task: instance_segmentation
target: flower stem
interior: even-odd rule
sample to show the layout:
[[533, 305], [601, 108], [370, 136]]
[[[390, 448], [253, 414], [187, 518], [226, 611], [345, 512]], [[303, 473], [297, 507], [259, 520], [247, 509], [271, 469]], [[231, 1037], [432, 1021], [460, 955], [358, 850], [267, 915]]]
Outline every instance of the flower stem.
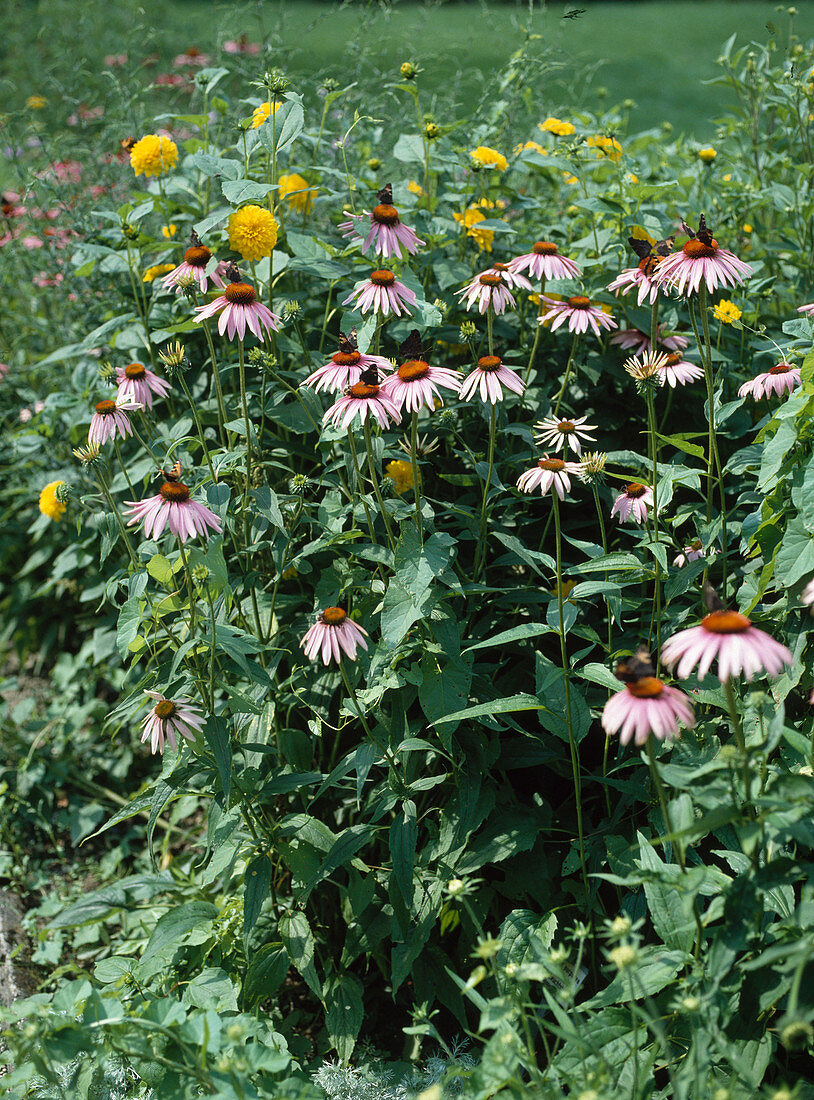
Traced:
[[494, 461], [496, 430], [496, 403], [492, 403], [490, 414], [488, 461], [487, 475], [484, 484], [480, 518], [480, 530], [477, 556], [472, 580], [477, 581], [486, 567], [487, 549], [486, 545], [487, 539], [487, 505], [488, 497], [494, 465]]
[[113, 440], [118, 461], [126, 480], [129, 489], [134, 499], [135, 499], [135, 492], [126, 467], [122, 457], [120, 446], [118, 438], [114, 435]]
[[208, 322], [205, 318], [202, 322], [202, 324], [210, 354], [212, 367], [212, 376], [215, 387], [218, 406], [220, 416], [219, 433], [222, 445], [225, 441], [224, 437], [225, 425], [227, 422], [227, 416], [223, 392], [221, 384], [216, 354]]
[[127, 530], [120, 514], [113, 499], [101, 469], [97, 469], [97, 474], [101, 488], [110, 509], [115, 518], [121, 533], [132, 565], [138, 570], [138, 562], [132, 548]]
[[[529, 384], [539, 341], [541, 334], [542, 326], [539, 322], [540, 318], [540, 313], [536, 310], [537, 320], [535, 335], [524, 379], [526, 385]], [[542, 299], [545, 289], [545, 277], [542, 276], [540, 286], [540, 296]]]
[[413, 485], [415, 508], [415, 518], [420, 546], [423, 542], [423, 530], [421, 510], [421, 500], [418, 461], [418, 433], [417, 429], [418, 419], [418, 412], [413, 410], [411, 424], [411, 457], [413, 477]]
[[355, 498], [357, 493], [359, 494], [365, 513], [371, 540], [375, 546], [377, 542], [373, 522], [364, 492], [362, 477], [359, 465], [355, 441], [352, 428], [348, 428], [348, 437], [356, 481], [351, 501], [352, 512], [355, 504]]
[[197, 407], [193, 399], [182, 373], [179, 370], [178, 379], [182, 389], [190, 405], [203, 451], [213, 482], [217, 483], [217, 478], [206, 443], [202, 426]]
[[558, 415], [561, 402], [565, 393], [566, 389], [575, 360], [576, 353], [580, 338], [580, 334], [575, 332], [569, 357], [561, 387], [556, 397], [553, 412], [554, 417]]
[[[644, 383], [646, 388], [645, 395], [647, 407], [652, 467], [652, 490], [653, 496], [652, 519], [653, 541], [655, 546], [659, 546], [658, 507], [658, 445], [653, 394], [648, 380]], [[657, 556], [655, 562], [654, 596], [653, 601], [653, 619], [655, 626], [657, 656], [656, 661], [656, 674], [658, 674], [658, 655], [661, 645], [661, 566]]]
[[369, 472], [375, 494], [383, 519], [391, 549], [395, 551], [395, 542], [390, 522], [381, 493], [373, 456], [373, 444], [370, 421], [366, 419], [364, 423], [364, 433], [367, 455]]

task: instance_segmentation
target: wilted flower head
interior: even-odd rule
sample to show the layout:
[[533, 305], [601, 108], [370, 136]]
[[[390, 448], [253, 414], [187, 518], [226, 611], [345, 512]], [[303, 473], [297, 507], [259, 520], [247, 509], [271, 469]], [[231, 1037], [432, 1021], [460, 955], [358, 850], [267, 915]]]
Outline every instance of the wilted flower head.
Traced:
[[659, 384], [663, 383], [662, 373], [668, 362], [668, 356], [663, 353], [648, 350], [640, 355], [628, 358], [624, 364], [625, 371], [638, 382], [643, 383], [657, 378]]
[[584, 481], [590, 484], [604, 482], [607, 457], [606, 453], [600, 452], [586, 452], [582, 457], [579, 466], [578, 476]]

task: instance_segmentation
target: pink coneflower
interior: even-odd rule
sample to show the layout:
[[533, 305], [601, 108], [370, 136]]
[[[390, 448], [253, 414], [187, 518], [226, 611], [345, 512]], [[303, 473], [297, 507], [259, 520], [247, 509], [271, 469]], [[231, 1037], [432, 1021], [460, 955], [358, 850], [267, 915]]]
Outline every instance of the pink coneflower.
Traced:
[[194, 46], [188, 48], [185, 52], [176, 56], [173, 60], [174, 67], [203, 67], [210, 64], [211, 59], [210, 56]]
[[162, 694], [148, 690], [144, 693], [156, 701], [143, 723], [142, 742], [151, 741], [151, 753], [159, 752], [163, 754], [166, 738], [174, 752], [177, 748], [177, 734], [191, 741], [195, 740], [196, 734], [202, 731], [204, 722], [199, 707], [186, 698], [180, 697], [172, 700], [165, 698]]
[[403, 407], [409, 412], [418, 412], [424, 404], [430, 411], [435, 408], [436, 398], [442, 402], [439, 387], [451, 390], [456, 394], [460, 392], [461, 382], [459, 373], [450, 369], [432, 365], [420, 358], [406, 360], [396, 372], [383, 381], [382, 388], [393, 400], [399, 409]]
[[467, 309], [471, 309], [477, 301], [479, 314], [484, 314], [490, 306], [495, 314], [502, 314], [507, 307], [516, 308], [516, 302], [510, 290], [518, 287], [532, 291], [532, 286], [524, 276], [510, 270], [507, 265], [496, 263], [490, 268], [476, 275], [469, 283], [456, 293]]
[[[622, 329], [610, 337], [610, 343], [618, 346], [625, 350], [630, 350], [636, 355], [650, 350], [651, 344], [650, 335], [634, 328]], [[688, 339], [681, 334], [665, 332], [663, 325], [659, 324], [657, 330], [657, 342], [660, 348], [664, 348], [673, 351], [685, 349], [688, 345]]]
[[364, 314], [372, 310], [386, 315], [392, 311], [396, 316], [411, 315], [409, 307], [416, 304], [416, 294], [404, 284], [397, 280], [394, 274], [388, 270], [374, 270], [368, 279], [357, 283], [348, 297], [341, 303], [348, 306], [356, 299], [355, 308]]
[[531, 252], [511, 259], [506, 266], [513, 274], [528, 271], [529, 276], [538, 281], [553, 279], [575, 279], [581, 277], [582, 271], [575, 262], [559, 254], [558, 247], [555, 243], [547, 241], [534, 242]]
[[226, 285], [217, 269], [207, 277], [206, 268], [212, 256], [211, 250], [202, 245], [197, 235], [193, 231], [190, 246], [185, 252], [183, 261], [161, 281], [166, 290], [174, 287], [177, 294], [182, 290], [184, 285], [191, 279], [197, 282], [201, 293], [206, 293], [210, 277], [215, 287], [222, 288]]
[[230, 282], [222, 294], [209, 303], [196, 308], [195, 321], [199, 322], [219, 314], [218, 330], [221, 335], [227, 334], [229, 339], [233, 339], [236, 333], [243, 340], [247, 328], [261, 341], [264, 337], [264, 331], [279, 331], [280, 319], [265, 305], [258, 299], [255, 289], [249, 284], [242, 282]]
[[232, 54], [246, 54], [253, 55], [258, 54], [261, 50], [261, 44], [249, 41], [246, 35], [242, 34], [237, 40], [228, 40], [224, 42], [222, 47], [223, 51]]
[[688, 728], [694, 727], [695, 719], [689, 698], [679, 689], [666, 685], [655, 676], [644, 676], [626, 684], [624, 688], [609, 699], [604, 708], [601, 721], [603, 729], [609, 734], [619, 733], [621, 744], [626, 745], [632, 738], [637, 746], [644, 745], [651, 734], [659, 740], [666, 740], [679, 735], [679, 722]]
[[807, 606], [814, 605], [814, 579], [811, 579], [803, 590], [800, 597], [802, 603]]
[[503, 386], [515, 393], [522, 396], [525, 386], [519, 375], [503, 363], [499, 356], [489, 355], [480, 358], [476, 366], [464, 380], [461, 385], [460, 396], [463, 400], [469, 400], [479, 387], [481, 399], [494, 405], [504, 399]]
[[673, 389], [677, 385], [684, 385], [697, 380], [704, 376], [703, 368], [683, 358], [680, 352], [671, 352], [664, 357], [665, 361], [659, 365], [658, 372], [662, 380], [662, 384], [669, 384]]
[[565, 452], [570, 448], [579, 457], [582, 452], [582, 441], [595, 441], [595, 437], [589, 434], [597, 426], [587, 424], [587, 416], [571, 419], [553, 415], [533, 425], [535, 429], [542, 433], [534, 439], [538, 444]]
[[329, 607], [320, 612], [316, 623], [310, 628], [299, 642], [309, 660], [316, 660], [319, 656], [326, 667], [332, 661], [340, 664], [343, 654], [351, 660], [356, 660], [357, 646], [367, 651], [368, 647], [366, 640], [367, 631], [348, 617], [347, 612], [339, 607]]
[[9, 365], [4, 363], [0, 363], [0, 380], [2, 380], [8, 372], [9, 368]]
[[341, 398], [327, 410], [323, 417], [323, 424], [330, 423], [333, 427], [347, 429], [357, 416], [363, 425], [369, 416], [375, 418], [382, 430], [387, 428], [391, 422], [400, 423], [401, 415], [398, 407], [387, 393], [378, 385], [365, 383], [360, 381], [349, 387]]
[[813, 303], [805, 304], [797, 308], [797, 312], [808, 314], [814, 314], [814, 301]]
[[[403, 259], [402, 247], [409, 254], [413, 254], [426, 243], [417, 237], [415, 232], [401, 222], [398, 211], [392, 202], [392, 185], [388, 184], [377, 195], [378, 202], [372, 211], [366, 211], [361, 215], [349, 215], [350, 220], [338, 226], [343, 234], [355, 243], [361, 243], [361, 251], [366, 254], [373, 245], [373, 253], [386, 258], [393, 257]], [[364, 233], [368, 218], [370, 227], [365, 237]]]
[[628, 237], [629, 244], [639, 258], [637, 267], [624, 269], [606, 289], [625, 296], [634, 286], [638, 286], [638, 305], [642, 305], [648, 297], [651, 305], [656, 301], [659, 293], [659, 287], [653, 276], [656, 269], [664, 257], [668, 255], [674, 242], [674, 236], [653, 244], [650, 240]]
[[526, 493], [532, 493], [539, 487], [542, 496], [550, 490], [556, 492], [560, 500], [564, 500], [565, 493], [571, 491], [570, 475], [578, 475], [580, 470], [579, 463], [566, 462], [558, 458], [552, 458], [546, 455], [531, 469], [524, 472], [518, 479], [516, 485], [519, 490]]
[[662, 659], [666, 667], [676, 666], [676, 675], [681, 679], [686, 679], [697, 665], [697, 675], [700, 680], [706, 676], [714, 660], [718, 660], [718, 679], [723, 682], [742, 673], [749, 682], [763, 669], [771, 676], [778, 676], [785, 666], [792, 666], [794, 659], [790, 651], [766, 633], [754, 627], [746, 616], [731, 610], [715, 610], [706, 615], [700, 625], [682, 631], [669, 639], [662, 649]]
[[743, 397], [748, 395], [753, 397], [755, 401], [774, 395], [778, 396], [791, 391], [801, 383], [801, 368], [786, 362], [781, 362], [763, 373], [759, 374], [742, 385], [738, 391], [738, 396]]
[[674, 558], [673, 565], [679, 567], [683, 567], [689, 563], [704, 557], [705, 553], [700, 539], [696, 539], [688, 546], [684, 547], [682, 551]]
[[191, 493], [189, 487], [172, 475], [165, 474], [167, 479], [156, 494], [139, 502], [125, 502], [128, 506], [125, 513], [133, 516], [128, 522], [128, 527], [144, 520], [144, 533], [147, 538], [159, 537], [166, 527], [183, 542], [198, 535], [208, 538], [208, 532], [210, 528], [217, 533], [222, 533], [222, 525], [218, 517], [205, 506], [190, 499]]
[[101, 446], [109, 439], [122, 438], [133, 435], [127, 412], [136, 410], [142, 407], [129, 393], [118, 393], [116, 400], [105, 399], [97, 403], [89, 426], [88, 437], [89, 443]]
[[551, 330], [554, 331], [567, 322], [569, 331], [573, 333], [585, 333], [590, 327], [598, 338], [601, 334], [600, 329], [613, 329], [617, 327], [617, 322], [613, 317], [596, 306], [592, 306], [589, 297], [578, 295], [561, 301], [542, 295], [541, 304], [548, 308], [548, 312], [539, 318], [539, 323], [551, 322]]
[[313, 386], [316, 391], [344, 392], [348, 387], [360, 381], [362, 373], [372, 367], [385, 374], [393, 369], [391, 361], [382, 356], [359, 353], [356, 338], [355, 328], [348, 336], [340, 332], [339, 350], [331, 356], [328, 362], [309, 375], [303, 384]]
[[641, 267], [637, 267], [624, 269], [607, 287], [609, 291], [626, 296], [633, 287], [638, 287], [637, 301], [640, 306], [649, 299], [651, 305], [655, 302], [659, 292], [659, 286], [643, 271]]
[[652, 489], [640, 483], [634, 482], [628, 484], [622, 493], [617, 497], [610, 514], [612, 519], [617, 514], [621, 523], [632, 519], [634, 523], [642, 524], [646, 520], [648, 507], [653, 505], [653, 494]]
[[753, 273], [753, 269], [729, 250], [722, 249], [707, 228], [704, 215], [701, 215], [697, 232], [682, 221], [682, 230], [690, 237], [680, 251], [665, 257], [659, 264], [653, 276], [659, 287], [676, 290], [680, 295], [688, 296], [698, 292], [702, 279], [708, 291], [713, 292], [719, 288], [730, 287], [741, 284]]
[[165, 397], [170, 390], [170, 386], [168, 382], [160, 377], [140, 363], [134, 362], [123, 368], [116, 367], [116, 381], [119, 395], [129, 395], [131, 400], [147, 408], [152, 408], [153, 396]]

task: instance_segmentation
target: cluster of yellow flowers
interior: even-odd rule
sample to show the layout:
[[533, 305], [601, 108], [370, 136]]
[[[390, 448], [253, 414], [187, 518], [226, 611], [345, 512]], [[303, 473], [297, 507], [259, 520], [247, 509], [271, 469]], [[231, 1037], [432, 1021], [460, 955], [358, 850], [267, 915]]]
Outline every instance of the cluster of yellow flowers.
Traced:
[[478, 229], [478, 223], [486, 219], [483, 209], [494, 209], [495, 204], [492, 200], [482, 199], [477, 203], [468, 207], [463, 214], [454, 212], [452, 217], [466, 228], [468, 236], [474, 239], [480, 250], [491, 252], [494, 238], [494, 231], [489, 229]]
[[586, 143], [589, 147], [594, 148], [598, 157], [606, 157], [614, 161], [618, 161], [622, 155], [622, 148], [620, 144], [616, 139], [603, 135], [588, 136]]
[[484, 146], [479, 146], [470, 153], [472, 160], [483, 167], [493, 168], [500, 172], [505, 171], [508, 167], [508, 162], [505, 156], [492, 148]]
[[563, 121], [555, 117], [549, 117], [542, 123], [538, 124], [538, 127], [541, 131], [551, 133], [557, 136], [569, 136], [575, 133], [575, 128], [572, 123]]
[[251, 129], [257, 129], [265, 123], [273, 112], [276, 113], [281, 104], [276, 102], [273, 104], [267, 102], [254, 109], [252, 116]]
[[411, 463], [404, 460], [392, 460], [385, 468], [386, 476], [392, 481], [394, 489], [397, 493], [401, 494], [414, 487], [413, 468]]
[[308, 214], [313, 208], [316, 190], [309, 187], [307, 180], [297, 173], [280, 175], [278, 182], [280, 198], [285, 200], [290, 208], [297, 212]]
[[268, 209], [253, 204], [242, 207], [228, 218], [228, 231], [230, 247], [239, 253], [246, 260], [253, 262], [270, 256], [277, 240], [278, 226], [276, 219]]
[[151, 266], [146, 269], [142, 277], [143, 283], [151, 283], [157, 278], [174, 270], [175, 265], [171, 263], [165, 263]]
[[735, 321], [740, 319], [742, 315], [742, 310], [735, 305], [732, 301], [722, 299], [715, 306], [713, 310], [713, 316], [719, 321], [725, 324], [731, 324]]
[[143, 175], [147, 177], [164, 175], [174, 167], [178, 158], [178, 147], [168, 136], [151, 134], [143, 137], [133, 146], [130, 152], [130, 163], [136, 175]]
[[64, 484], [61, 480], [56, 480], [46, 485], [41, 492], [39, 498], [39, 508], [41, 512], [53, 521], [59, 521], [66, 510], [66, 504], [57, 499], [56, 491], [60, 486]]

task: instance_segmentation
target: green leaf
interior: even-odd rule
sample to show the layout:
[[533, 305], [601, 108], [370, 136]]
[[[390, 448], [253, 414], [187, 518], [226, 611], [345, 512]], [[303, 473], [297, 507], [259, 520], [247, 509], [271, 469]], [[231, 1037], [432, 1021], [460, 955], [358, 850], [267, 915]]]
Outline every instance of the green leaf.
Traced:
[[276, 185], [269, 183], [259, 183], [245, 179], [238, 180], [224, 180], [221, 185], [221, 189], [224, 196], [234, 207], [249, 203], [261, 203], [271, 191], [275, 189]]
[[232, 756], [231, 743], [228, 724], [220, 718], [210, 718], [204, 728], [204, 736], [215, 757], [224, 797], [225, 804], [228, 808], [230, 796], [232, 773]]
[[616, 1004], [625, 1004], [661, 992], [687, 963], [692, 961], [690, 955], [683, 951], [675, 950], [666, 950], [661, 944], [637, 948], [637, 960], [631, 969], [633, 980], [630, 973], [626, 970], [619, 972], [607, 987], [581, 1006], [582, 1010], [594, 1010]]
[[281, 531], [285, 531], [285, 524], [276, 494], [269, 486], [262, 486], [251, 491], [259, 512]]
[[324, 1000], [326, 1012], [326, 1022], [329, 1038], [341, 1060], [346, 1063], [351, 1056], [364, 1016], [361, 982], [351, 973], [343, 973], [332, 978], [327, 984]]
[[802, 518], [798, 516], [789, 523], [775, 559], [775, 574], [785, 588], [789, 588], [814, 571], [814, 537], [806, 530]]
[[171, 562], [164, 555], [156, 554], [152, 556], [147, 564], [147, 570], [150, 576], [159, 583], [164, 584], [170, 584], [173, 578], [173, 568]]
[[402, 810], [390, 825], [389, 843], [393, 869], [393, 874], [406, 906], [412, 906], [413, 888], [413, 875], [418, 831], [416, 817], [416, 807], [414, 802], [408, 800], [403, 803]]
[[243, 985], [242, 998], [244, 1008], [250, 1010], [257, 1004], [271, 997], [282, 985], [289, 968], [289, 955], [282, 943], [270, 943], [262, 946], [259, 950], [252, 952]]
[[504, 920], [497, 937], [500, 943], [496, 959], [496, 965], [501, 968], [511, 963], [518, 965], [539, 961], [540, 955], [551, 946], [558, 924], [556, 913], [550, 913], [542, 916], [537, 912], [524, 909], [518, 909], [511, 912]]
[[231, 980], [225, 970], [220, 967], [207, 967], [193, 977], [185, 989], [183, 999], [185, 1004], [204, 1009], [210, 1009], [218, 1013], [237, 1011], [238, 1005], [235, 990]]
[[210, 902], [202, 901], [192, 901], [172, 909], [159, 918], [147, 944], [138, 965], [138, 972], [140, 977], [150, 976], [157, 972], [154, 965], [159, 969], [170, 960], [177, 949], [185, 945], [187, 935], [195, 929], [205, 928], [209, 930], [218, 913], [217, 907]]
[[436, 720], [434, 725], [440, 725], [465, 719], [476, 718], [500, 714], [534, 710], [544, 710], [545, 706], [535, 696], [524, 694], [519, 694], [486, 702], [473, 706]]
[[269, 857], [264, 853], [255, 857], [247, 866], [244, 878], [245, 889], [244, 896], [244, 911], [243, 930], [244, 938], [248, 938], [259, 916], [268, 893], [271, 881], [272, 867]]
[[504, 645], [510, 642], [524, 640], [552, 632], [552, 628], [548, 624], [538, 623], [526, 623], [516, 627], [499, 633], [493, 637], [468, 647], [461, 652], [465, 654], [480, 649]]
[[348, 863], [367, 840], [371, 838], [375, 831], [375, 826], [368, 824], [358, 824], [347, 827], [337, 838], [316, 872], [312, 876], [304, 887], [305, 897], [322, 881], [339, 868]]
[[284, 913], [279, 922], [280, 934], [292, 964], [302, 976], [312, 993], [317, 997], [321, 997], [321, 985], [314, 964], [315, 945], [313, 936], [305, 914], [299, 911]]
[[[692, 948], [695, 934], [695, 925], [693, 913], [693, 893], [682, 885], [680, 889], [647, 878], [644, 883], [644, 889], [651, 917], [655, 931], [667, 946], [689, 952]], [[638, 866], [656, 872], [663, 871], [666, 866], [644, 836], [638, 833], [639, 853]]]

